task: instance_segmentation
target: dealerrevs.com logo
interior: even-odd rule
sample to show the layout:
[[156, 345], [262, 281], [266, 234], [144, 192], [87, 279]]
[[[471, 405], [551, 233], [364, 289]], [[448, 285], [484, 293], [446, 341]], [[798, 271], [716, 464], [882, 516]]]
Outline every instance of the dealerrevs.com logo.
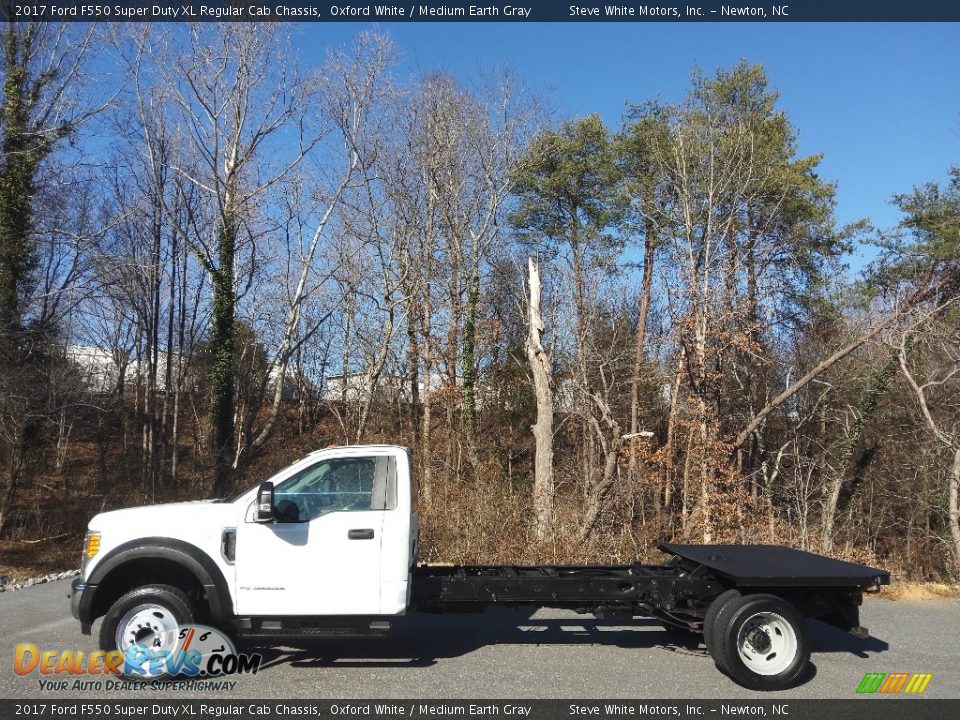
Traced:
[[[42, 650], [33, 643], [17, 644], [14, 659], [14, 672], [19, 675], [39, 674], [40, 690], [94, 690], [139, 689], [162, 682], [180, 683], [243, 674], [256, 674], [263, 659], [259, 654], [238, 653], [231, 640], [216, 629], [200, 625], [183, 625], [135, 638], [120, 650], [88, 652], [67, 650]], [[221, 683], [222, 687], [212, 687], [208, 689], [231, 689], [235, 683]], [[52, 676], [74, 676], [72, 680]]]

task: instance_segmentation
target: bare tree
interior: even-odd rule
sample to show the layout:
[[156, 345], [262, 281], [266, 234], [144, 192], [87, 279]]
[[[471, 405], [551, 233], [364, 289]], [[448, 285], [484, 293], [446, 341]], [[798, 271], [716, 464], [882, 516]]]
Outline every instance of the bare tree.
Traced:
[[3, 51], [0, 62], [4, 77], [3, 102], [0, 112], [0, 245], [0, 332], [6, 334], [19, 331], [38, 259], [32, 236], [35, 216], [33, 204], [39, 185], [41, 168], [58, 146], [102, 108], [90, 106], [79, 99], [79, 89], [94, 37], [92, 29], [79, 33], [69, 25], [35, 22], [22, 23], [10, 19], [3, 33]]
[[[300, 328], [303, 307], [312, 294], [328, 283], [339, 269], [335, 266], [326, 268], [318, 279], [310, 279], [318, 274], [315, 259], [332, 220], [345, 195], [351, 192], [359, 195], [362, 201], [373, 202], [372, 175], [379, 160], [380, 150], [379, 136], [385, 132], [384, 106], [389, 105], [391, 93], [389, 70], [393, 59], [392, 44], [386, 36], [363, 32], [358, 38], [353, 56], [333, 52], [321, 74], [318, 108], [325, 126], [334, 132], [339, 157], [325, 158], [325, 166], [340, 168], [334, 172], [330, 189], [318, 189], [316, 194], [321, 197], [320, 216], [300, 258], [299, 273], [288, 301], [289, 308], [280, 341], [269, 368], [269, 376], [275, 387], [268, 417], [247, 448], [238, 447], [237, 456], [258, 450], [268, 439], [277, 420], [290, 361], [298, 347], [294, 342], [295, 335], [300, 343], [307, 342], [340, 304], [334, 299], [326, 312], [314, 317], [309, 327]], [[357, 430], [357, 442], [362, 436], [368, 408]], [[355, 285], [343, 287], [341, 295], [356, 291]], [[381, 372], [385, 353], [381, 353], [377, 373]], [[385, 335], [392, 338], [392, 313], [391, 331]]]
[[[900, 368], [915, 396], [923, 419], [932, 436], [949, 457], [944, 478], [947, 501], [947, 520], [955, 563], [955, 571], [960, 575], [960, 401], [960, 331], [957, 326], [956, 299], [942, 304], [929, 314], [922, 315], [913, 325], [913, 330], [903, 334], [897, 349]], [[917, 380], [920, 373], [924, 375], [923, 379]], [[943, 318], [936, 317], [943, 312]]]
[[526, 343], [526, 351], [533, 380], [536, 403], [536, 420], [532, 427], [535, 443], [534, 487], [533, 496], [536, 537], [541, 542], [551, 538], [553, 531], [554, 497], [553, 459], [553, 401], [551, 360], [542, 343], [545, 327], [541, 311], [542, 286], [538, 261], [528, 257], [528, 335]]
[[[192, 162], [175, 164], [176, 173], [206, 194], [215, 205], [215, 231], [189, 235], [188, 242], [210, 277], [212, 293], [212, 324], [210, 338], [210, 419], [215, 466], [214, 491], [221, 494], [229, 491], [231, 469], [235, 461], [235, 327], [237, 314], [239, 261], [243, 252], [252, 252], [257, 229], [258, 202], [294, 170], [323, 136], [313, 130], [309, 121], [315, 82], [300, 76], [287, 53], [279, 26], [245, 23], [189, 26], [183, 51], [176, 58], [171, 76], [172, 89], [188, 139]], [[247, 269], [251, 273], [255, 260], [249, 259]]]
[[721, 337], [731, 319], [718, 317], [722, 311], [717, 278], [730, 250], [725, 240], [734, 230], [738, 216], [754, 188], [753, 139], [749, 129], [738, 123], [731, 124], [721, 108], [705, 102], [695, 94], [685, 105], [675, 109], [665, 141], [656, 149], [671, 200], [668, 223], [675, 229], [671, 250], [682, 280], [678, 294], [682, 316], [676, 326], [690, 390], [696, 403], [697, 457], [699, 476], [699, 497], [695, 511], [703, 525], [703, 542], [712, 542], [715, 532], [710, 502], [715, 489], [712, 453], [717, 440], [716, 425], [719, 409], [716, 405], [718, 381], [715, 368], [721, 364], [718, 355], [724, 343]]
[[[68, 193], [67, 177], [81, 185], [83, 181], [68, 168], [56, 166], [55, 157], [62, 144], [103, 107], [81, 95], [83, 75], [93, 47], [94, 31], [70, 25], [14, 20], [12, 3], [4, 3], [6, 22], [1, 35], [0, 70], [4, 80], [0, 108], [0, 363], [5, 368], [0, 381], [0, 463], [4, 468], [0, 505], [0, 537], [7, 532], [17, 491], [32, 474], [32, 461], [42, 457], [44, 426], [61, 414], [57, 367], [63, 359], [53, 342], [61, 328], [62, 315], [76, 306], [74, 291], [87, 263], [90, 238], [91, 198]], [[43, 198], [57, 198], [58, 212], [45, 212], [38, 202]], [[72, 211], [78, 212], [76, 233], [71, 233], [69, 219]]]

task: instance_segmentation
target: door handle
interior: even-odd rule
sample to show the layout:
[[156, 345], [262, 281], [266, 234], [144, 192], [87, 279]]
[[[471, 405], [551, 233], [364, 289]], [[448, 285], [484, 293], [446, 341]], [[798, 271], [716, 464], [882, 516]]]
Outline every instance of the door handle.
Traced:
[[368, 540], [374, 538], [374, 529], [350, 529], [348, 532], [348, 539], [355, 540]]

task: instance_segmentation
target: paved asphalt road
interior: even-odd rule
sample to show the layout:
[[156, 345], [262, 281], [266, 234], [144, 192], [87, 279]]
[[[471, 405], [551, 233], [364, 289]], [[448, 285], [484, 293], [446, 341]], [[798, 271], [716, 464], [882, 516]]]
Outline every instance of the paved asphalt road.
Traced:
[[[398, 621], [394, 634], [385, 639], [327, 641], [308, 651], [265, 651], [265, 667], [256, 676], [241, 676], [233, 692], [156, 691], [169, 697], [244, 698], [504, 698], [758, 698], [758, 694], [740, 688], [716, 670], [697, 637], [642, 621], [616, 625], [565, 611], [500, 609], [477, 615], [411, 615]], [[878, 637], [860, 640], [814, 621], [811, 625], [814, 673], [803, 685], [783, 693], [763, 694], [762, 698], [849, 698], [866, 672], [933, 672], [926, 696], [960, 699], [960, 600], [907, 603], [867, 599], [861, 621]], [[94, 640], [81, 634], [67, 607], [68, 580], [0, 594], [0, 698], [81, 697], [88, 699], [148, 697], [146, 693], [55, 693], [40, 691], [37, 675], [17, 676], [12, 671], [15, 644], [29, 641], [44, 649], [94, 650]]]

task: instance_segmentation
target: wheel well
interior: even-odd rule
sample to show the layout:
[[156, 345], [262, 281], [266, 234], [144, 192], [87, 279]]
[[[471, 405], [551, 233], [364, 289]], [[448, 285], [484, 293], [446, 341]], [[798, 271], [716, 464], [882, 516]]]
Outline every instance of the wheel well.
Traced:
[[175, 587], [186, 593], [193, 603], [198, 613], [198, 619], [209, 617], [209, 603], [203, 585], [193, 572], [180, 563], [167, 558], [142, 557], [132, 559], [112, 569], [98, 586], [92, 611], [93, 618], [102, 617], [117, 599], [129, 591], [139, 587], [161, 584]]

